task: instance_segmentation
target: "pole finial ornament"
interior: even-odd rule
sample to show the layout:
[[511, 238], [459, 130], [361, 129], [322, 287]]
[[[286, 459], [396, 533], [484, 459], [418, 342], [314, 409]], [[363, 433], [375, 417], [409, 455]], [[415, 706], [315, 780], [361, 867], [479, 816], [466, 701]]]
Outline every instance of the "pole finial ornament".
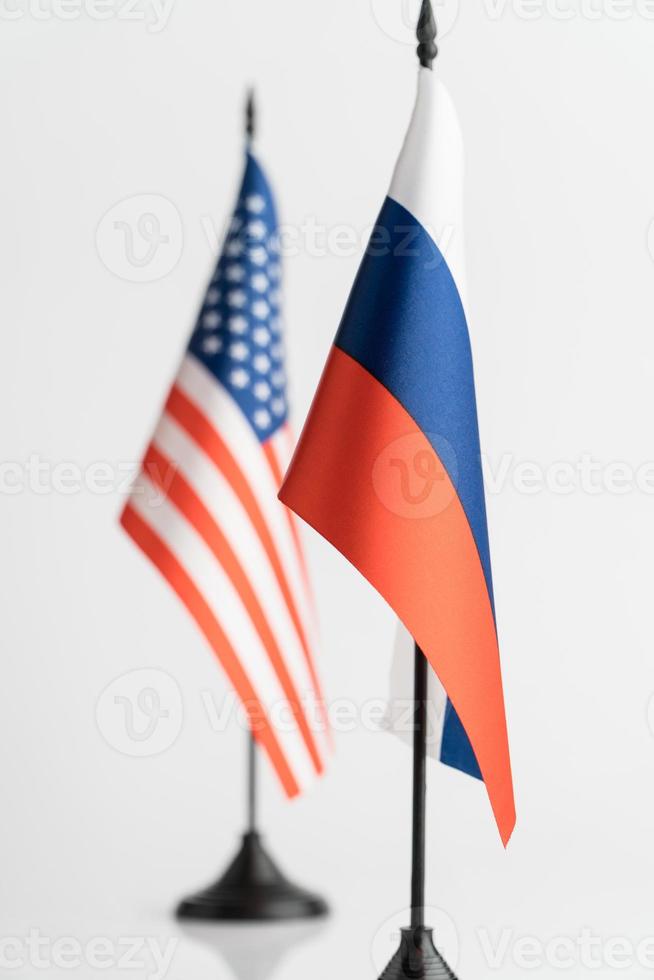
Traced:
[[253, 88], [249, 88], [248, 93], [246, 107], [246, 133], [249, 143], [253, 140], [255, 135], [256, 113], [255, 96]]
[[417, 51], [421, 66], [428, 69], [432, 69], [434, 61], [438, 53], [438, 48], [435, 42], [437, 35], [437, 26], [432, 6], [431, 0], [423, 0], [420, 13], [417, 30], [417, 36], [419, 43]]

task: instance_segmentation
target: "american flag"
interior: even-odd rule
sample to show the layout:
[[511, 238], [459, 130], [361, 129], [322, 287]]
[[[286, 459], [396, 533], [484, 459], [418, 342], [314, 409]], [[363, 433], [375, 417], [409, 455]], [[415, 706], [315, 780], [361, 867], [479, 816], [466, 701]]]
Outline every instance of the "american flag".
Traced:
[[280, 299], [281, 274], [278, 224], [271, 189], [261, 168], [249, 150], [240, 194], [227, 237], [191, 339], [120, 523], [172, 587], [204, 634], [247, 711], [253, 733], [269, 757], [289, 797], [299, 794], [323, 769], [328, 742], [322, 697], [314, 659], [316, 644], [312, 598], [295, 517], [276, 499], [294, 443], [289, 423]]

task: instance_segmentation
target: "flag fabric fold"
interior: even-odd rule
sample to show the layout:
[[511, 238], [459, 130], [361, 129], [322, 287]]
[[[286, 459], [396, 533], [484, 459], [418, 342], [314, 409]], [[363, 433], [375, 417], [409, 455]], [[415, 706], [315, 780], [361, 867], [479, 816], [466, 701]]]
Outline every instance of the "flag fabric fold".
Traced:
[[[428, 677], [427, 733], [427, 756], [478, 779], [482, 778], [477, 761], [469, 741], [443, 686], [433, 670]], [[415, 675], [414, 664], [415, 642], [403, 624], [399, 622], [394, 646], [390, 678], [390, 689], [386, 712], [381, 724], [381, 729], [397, 737], [409, 746], [413, 746], [414, 736], [414, 697]]]
[[281, 275], [276, 210], [270, 186], [256, 158], [248, 151], [237, 207], [186, 353], [121, 520], [123, 527], [165, 578], [202, 631], [246, 709], [254, 735], [270, 759], [288, 796], [296, 796], [323, 771], [327, 747], [323, 701], [315, 663], [316, 635], [311, 594], [296, 519], [276, 498], [295, 443], [289, 427], [280, 302]]
[[282, 500], [340, 550], [385, 598], [426, 655], [447, 693], [440, 750], [440, 760], [485, 781], [502, 840], [507, 844], [516, 820], [495, 615], [471, 350], [465, 313], [462, 220], [463, 145], [457, 117], [448, 93], [429, 69], [421, 69], [416, 107], [400, 159], [360, 269], [303, 432], [280, 495]]

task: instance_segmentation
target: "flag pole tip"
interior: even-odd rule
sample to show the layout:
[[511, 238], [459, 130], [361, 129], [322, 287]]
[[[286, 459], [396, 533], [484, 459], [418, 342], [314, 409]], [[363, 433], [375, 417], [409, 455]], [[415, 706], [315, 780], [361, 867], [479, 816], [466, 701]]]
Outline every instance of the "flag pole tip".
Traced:
[[431, 70], [438, 53], [438, 48], [436, 44], [437, 26], [431, 0], [423, 0], [417, 27], [417, 37], [419, 42], [417, 52], [421, 66]]
[[245, 122], [246, 133], [248, 141], [251, 143], [255, 136], [256, 112], [255, 91], [253, 87], [249, 87], [247, 91]]

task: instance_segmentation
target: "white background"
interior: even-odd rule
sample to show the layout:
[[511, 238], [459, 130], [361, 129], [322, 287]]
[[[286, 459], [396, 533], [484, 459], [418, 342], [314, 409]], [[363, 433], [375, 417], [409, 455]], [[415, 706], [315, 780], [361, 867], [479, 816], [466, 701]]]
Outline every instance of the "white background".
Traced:
[[[494, 470], [508, 464], [508, 476], [487, 495], [519, 822], [510, 850], [503, 853], [482, 786], [434, 764], [430, 772], [429, 900], [454, 945], [460, 977], [645, 976], [645, 966], [611, 940], [637, 944], [654, 934], [650, 887], [654, 869], [654, 741], [647, 714], [654, 687], [652, 604], [654, 533], [652, 481], [617, 492], [614, 462], [636, 469], [654, 458], [652, 399], [654, 380], [654, 266], [647, 239], [654, 212], [654, 12], [644, 3], [560, 0], [558, 5], [447, 2], [438, 17], [450, 26], [437, 66], [458, 107], [466, 143], [468, 287], [483, 447]], [[213, 262], [212, 224], [218, 235], [231, 207], [241, 167], [243, 88], [253, 80], [259, 92], [262, 157], [273, 179], [284, 223], [365, 229], [376, 218], [409, 117], [415, 89], [415, 61], [402, 27], [402, 0], [248, 0], [176, 0], [164, 23], [146, 0], [130, 20], [118, 1], [102, 11], [21, 6], [6, 0], [0, 20], [0, 312], [0, 453], [3, 461], [118, 465], [138, 460], [183, 347]], [[1, 934], [21, 938], [34, 928], [46, 937], [180, 936], [169, 980], [233, 977], [212, 942], [181, 934], [167, 914], [181, 895], [209, 882], [230, 856], [242, 826], [244, 735], [235, 721], [222, 734], [212, 731], [202, 694], [220, 705], [228, 689], [190, 619], [117, 526], [122, 494], [26, 489], [10, 495], [4, 485], [0, 503], [2, 682], [0, 686], [0, 894]], [[289, 874], [329, 895], [335, 916], [291, 950], [275, 978], [377, 977], [408, 899], [410, 755], [399, 742], [360, 726], [339, 736], [332, 772], [308, 798], [288, 806], [269, 773], [264, 778], [266, 835]], [[323, 671], [330, 700], [348, 699], [358, 706], [386, 696], [394, 617], [366, 584], [326, 543], [306, 532], [324, 635]], [[359, 262], [359, 246], [345, 256], [306, 241], [286, 261], [286, 302], [295, 422], [303, 419]], [[132, 759], [120, 751], [120, 716], [100, 731], [97, 705], [107, 685], [137, 667], [168, 673], [181, 693], [183, 717], [175, 744], [158, 755]], [[127, 282], [134, 269], [98, 227], [104, 215], [124, 199], [132, 223], [144, 211], [141, 195], [157, 195], [175, 267], [154, 282]], [[592, 489], [578, 476], [565, 494], [550, 486], [526, 493], [519, 464], [579, 463], [586, 455], [602, 466]], [[521, 960], [523, 936], [575, 944], [587, 928], [595, 939], [593, 968], [563, 946]], [[79, 968], [83, 978], [126, 976], [117, 964], [105, 971]], [[483, 949], [505, 943], [495, 970]], [[249, 943], [264, 948], [271, 935], [259, 933]], [[51, 965], [54, 978], [77, 972]]]

